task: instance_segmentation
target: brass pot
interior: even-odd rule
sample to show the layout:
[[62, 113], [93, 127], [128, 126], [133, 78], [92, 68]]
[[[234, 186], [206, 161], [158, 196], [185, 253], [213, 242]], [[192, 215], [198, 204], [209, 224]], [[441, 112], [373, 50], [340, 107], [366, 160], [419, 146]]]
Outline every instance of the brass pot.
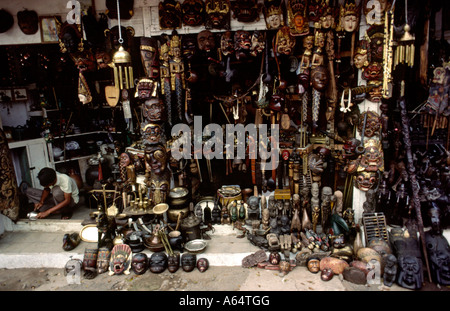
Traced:
[[178, 220], [179, 215], [181, 214], [180, 219], [183, 219], [187, 217], [189, 212], [189, 207], [185, 207], [180, 209], [176, 209], [171, 207], [167, 212], [167, 215], [170, 221], [175, 222], [179, 221]]
[[188, 188], [182, 187], [176, 187], [172, 189], [171, 188], [169, 195], [169, 202], [170, 206], [182, 206], [186, 204], [188, 198], [189, 192]]

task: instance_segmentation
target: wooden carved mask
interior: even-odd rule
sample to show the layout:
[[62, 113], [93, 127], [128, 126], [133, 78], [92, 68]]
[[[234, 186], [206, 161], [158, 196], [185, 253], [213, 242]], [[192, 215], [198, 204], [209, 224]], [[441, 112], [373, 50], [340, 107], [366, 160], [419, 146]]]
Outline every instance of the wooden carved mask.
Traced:
[[206, 0], [205, 5], [206, 3], [206, 18], [205, 25], [206, 29], [223, 29], [230, 30], [231, 12], [230, 14], [231, 9], [230, 0]]
[[279, 0], [265, 0], [264, 2], [264, 6], [263, 11], [267, 29], [277, 29], [285, 25], [284, 20], [282, 2]]
[[181, 28], [182, 22], [182, 15], [181, 4], [175, 0], [165, 0], [160, 2], [158, 7], [160, 28], [163, 29], [176, 29]]
[[205, 3], [201, 0], [185, 0], [182, 4], [182, 19], [184, 24], [188, 26], [199, 26], [204, 24], [206, 11], [205, 7]]
[[248, 23], [255, 22], [259, 21], [259, 16], [260, 8], [256, 0], [236, 0], [231, 3], [231, 7], [233, 12], [233, 18], [237, 19], [240, 22]]

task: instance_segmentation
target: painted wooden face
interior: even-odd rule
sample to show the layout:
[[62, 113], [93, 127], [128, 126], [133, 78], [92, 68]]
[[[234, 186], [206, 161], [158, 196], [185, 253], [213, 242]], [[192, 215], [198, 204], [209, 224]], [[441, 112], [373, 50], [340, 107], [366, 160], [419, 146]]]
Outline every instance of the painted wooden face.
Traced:
[[358, 172], [356, 176], [354, 177], [355, 185], [359, 190], [364, 191], [368, 191], [369, 189], [373, 189], [378, 183], [378, 173], [376, 172], [372, 172], [360, 171], [362, 172]]
[[140, 43], [140, 50], [141, 60], [147, 77], [152, 78], [157, 78], [159, 75], [159, 63], [158, 48], [156, 40], [150, 38], [142, 37]]
[[345, 17], [344, 15], [342, 22], [344, 30], [348, 32], [354, 32], [357, 28], [359, 24], [358, 17], [355, 15], [346, 15]]
[[133, 255], [132, 260], [132, 264], [131, 262], [132, 269], [135, 274], [140, 275], [145, 273], [148, 267], [148, 256], [144, 253], [137, 253]]
[[314, 89], [315, 89], [321, 92], [325, 90], [328, 85], [329, 78], [328, 77], [328, 73], [325, 67], [321, 66], [319, 66], [311, 70], [311, 83]]
[[181, 4], [174, 0], [165, 0], [159, 3], [159, 8], [158, 6], [159, 14], [159, 21], [161, 29], [176, 29], [181, 27], [182, 21]]
[[308, 261], [307, 266], [308, 270], [312, 273], [318, 273], [320, 270], [320, 261], [317, 259], [313, 258]]
[[205, 19], [205, 5], [203, 1], [201, 0], [185, 0], [182, 4], [182, 11], [183, 15], [182, 19], [184, 24], [190, 26], [199, 26], [203, 24]]
[[209, 268], [209, 261], [205, 258], [199, 258], [197, 262], [197, 269], [201, 272], [203, 273], [204, 272]]
[[279, 54], [290, 55], [292, 52], [294, 48], [296, 42], [294, 37], [290, 34], [289, 27], [286, 26], [279, 29], [276, 35], [276, 50]]
[[166, 268], [168, 264], [168, 259], [166, 254], [162, 252], [156, 252], [158, 253], [154, 253], [150, 256], [149, 263], [149, 268], [151, 272], [155, 273], [159, 273], [163, 272]]
[[156, 144], [161, 142], [162, 140], [162, 135], [163, 133], [160, 125], [158, 124], [147, 124], [144, 128], [142, 136], [145, 143], [150, 144]]
[[215, 42], [215, 37], [213, 33], [211, 31], [207, 30], [202, 30], [204, 31], [199, 32], [197, 36], [197, 40], [198, 48], [200, 51], [209, 52], [214, 49], [216, 45]]
[[234, 17], [240, 22], [249, 23], [259, 21], [259, 7], [257, 1], [253, 0], [241, 0], [239, 1], [235, 1], [231, 3], [233, 14]]
[[207, 29], [225, 29], [230, 30], [230, 24], [231, 16], [230, 12], [231, 8], [230, 1], [226, 0], [208, 0], [205, 2], [206, 8], [206, 14], [207, 12], [206, 18], [205, 25]]
[[144, 115], [145, 119], [151, 122], [155, 122], [164, 120], [164, 116], [165, 108], [164, 102], [161, 99], [157, 98], [152, 98], [147, 100], [146, 100], [144, 104]]

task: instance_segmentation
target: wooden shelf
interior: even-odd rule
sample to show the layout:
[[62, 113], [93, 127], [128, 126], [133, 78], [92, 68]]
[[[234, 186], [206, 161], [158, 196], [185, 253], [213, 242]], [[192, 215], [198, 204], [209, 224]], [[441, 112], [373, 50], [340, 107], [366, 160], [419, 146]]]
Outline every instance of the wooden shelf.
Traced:
[[64, 163], [66, 162], [78, 160], [87, 159], [91, 158], [91, 157], [96, 154], [91, 154], [91, 155], [75, 157], [69, 159], [54, 161], [54, 164]]
[[64, 137], [66, 138], [80, 136], [86, 135], [99, 134], [105, 134], [109, 133], [114, 134], [121, 134], [121, 132], [117, 132], [99, 131], [94, 131], [90, 132], [87, 132], [74, 134], [70, 134], [65, 136], [55, 136], [54, 139], [63, 139]]

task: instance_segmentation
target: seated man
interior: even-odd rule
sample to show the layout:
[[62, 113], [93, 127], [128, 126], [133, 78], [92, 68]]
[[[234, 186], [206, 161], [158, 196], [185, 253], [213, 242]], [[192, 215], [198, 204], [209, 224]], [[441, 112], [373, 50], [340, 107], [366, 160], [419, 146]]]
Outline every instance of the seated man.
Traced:
[[45, 218], [52, 214], [61, 213], [61, 219], [70, 219], [74, 209], [79, 201], [79, 190], [74, 179], [65, 174], [60, 173], [51, 168], [45, 167], [38, 174], [39, 181], [44, 190], [33, 188], [28, 188], [25, 192], [27, 196], [34, 203], [34, 210], [39, 212], [36, 218]]

